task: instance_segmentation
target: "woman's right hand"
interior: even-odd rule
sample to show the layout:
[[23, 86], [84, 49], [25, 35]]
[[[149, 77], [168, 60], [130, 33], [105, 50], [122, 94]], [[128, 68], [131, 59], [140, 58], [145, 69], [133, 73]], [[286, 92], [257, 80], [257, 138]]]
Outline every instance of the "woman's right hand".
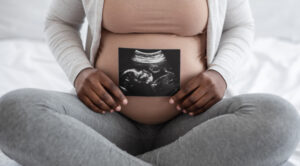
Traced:
[[128, 101], [118, 86], [104, 73], [100, 70], [95, 68], [88, 68], [81, 71], [78, 75], [75, 81], [75, 87], [78, 98], [86, 105], [91, 109], [96, 112], [101, 113], [117, 111], [121, 111], [121, 106], [119, 103], [126, 105]]

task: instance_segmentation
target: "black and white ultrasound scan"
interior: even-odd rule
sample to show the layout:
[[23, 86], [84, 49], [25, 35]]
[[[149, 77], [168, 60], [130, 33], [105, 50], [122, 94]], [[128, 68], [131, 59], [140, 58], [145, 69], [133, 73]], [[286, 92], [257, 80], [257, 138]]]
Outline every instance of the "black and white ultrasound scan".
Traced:
[[129, 96], [171, 96], [175, 94], [180, 88], [180, 49], [152, 49], [130, 48], [119, 47], [118, 53], [119, 59], [119, 86], [124, 95]]

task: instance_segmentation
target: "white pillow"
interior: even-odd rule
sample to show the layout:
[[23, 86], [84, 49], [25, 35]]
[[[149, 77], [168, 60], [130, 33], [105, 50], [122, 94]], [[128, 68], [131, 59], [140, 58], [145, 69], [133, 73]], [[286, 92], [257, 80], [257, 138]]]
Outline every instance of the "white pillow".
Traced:
[[300, 14], [300, 9], [299, 11], [300, 4], [300, 0], [250, 0], [250, 2], [255, 19], [256, 23], [256, 32], [257, 36], [264, 37], [274, 37], [281, 38], [292, 41], [300, 41], [300, 20], [299, 22]]
[[21, 0], [0, 0], [0, 38], [6, 38], [23, 37], [33, 39], [43, 39], [43, 31], [44, 19], [46, 15], [48, 7], [51, 1], [52, 0], [25, 0], [27, 1]]
[[[45, 20], [51, 0], [25, 0], [27, 1], [21, 0], [0, 0], [0, 39], [11, 38], [22, 38], [33, 39], [44, 40], [45, 35], [43, 31], [44, 27]], [[81, 30], [81, 38], [84, 40], [83, 45], [85, 45], [85, 42], [87, 30], [87, 23], [85, 22]]]

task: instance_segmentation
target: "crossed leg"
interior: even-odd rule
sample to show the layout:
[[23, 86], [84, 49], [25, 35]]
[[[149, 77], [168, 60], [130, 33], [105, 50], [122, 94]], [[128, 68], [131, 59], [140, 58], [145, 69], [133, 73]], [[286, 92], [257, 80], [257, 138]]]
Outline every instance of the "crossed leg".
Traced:
[[48, 166], [75, 166], [86, 165], [91, 166], [108, 165], [121, 166], [125, 165], [138, 166], [145, 166], [152, 165], [133, 156], [144, 151], [144, 146], [140, 143], [139, 132], [135, 125], [127, 118], [116, 112], [103, 115], [94, 112], [89, 109], [74, 95], [54, 91], [50, 91], [35, 89], [20, 89], [8, 93], [0, 98], [0, 148], [10, 157], [24, 166], [30, 165], [31, 166], [39, 165]]
[[167, 123], [161, 130], [155, 142], [154, 150], [146, 152], [137, 156], [143, 160], [159, 166], [225, 166], [276, 166], [283, 165], [288, 159], [296, 148], [300, 137], [299, 130], [300, 123], [298, 114], [295, 108], [288, 102], [282, 98], [274, 95], [266, 94], [244, 94], [229, 98], [225, 98], [203, 113], [194, 117], [185, 114], [181, 114]]

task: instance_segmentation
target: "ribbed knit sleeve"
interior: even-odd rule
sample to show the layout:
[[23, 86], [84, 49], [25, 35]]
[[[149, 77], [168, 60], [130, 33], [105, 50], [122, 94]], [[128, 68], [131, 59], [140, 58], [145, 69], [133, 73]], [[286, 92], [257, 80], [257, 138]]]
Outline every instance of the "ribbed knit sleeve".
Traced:
[[56, 59], [58, 63], [64, 71], [67, 76], [69, 80], [73, 85], [76, 78], [80, 71], [86, 68], [91, 68], [92, 66], [84, 51], [81, 39], [80, 38], [80, 28], [83, 23], [85, 15], [83, 7], [81, 0], [52, 0], [52, 3], [49, 9], [45, 23], [44, 31], [46, 35], [46, 39], [51, 51]]
[[251, 55], [251, 48], [254, 36], [254, 21], [248, 0], [228, 0], [227, 8], [223, 30], [223, 31], [217, 52], [214, 58], [212, 63], [208, 66], [208, 70], [214, 70], [220, 73], [223, 77], [227, 85], [227, 87], [231, 85], [235, 78], [236, 74], [246, 61], [246, 58]]

